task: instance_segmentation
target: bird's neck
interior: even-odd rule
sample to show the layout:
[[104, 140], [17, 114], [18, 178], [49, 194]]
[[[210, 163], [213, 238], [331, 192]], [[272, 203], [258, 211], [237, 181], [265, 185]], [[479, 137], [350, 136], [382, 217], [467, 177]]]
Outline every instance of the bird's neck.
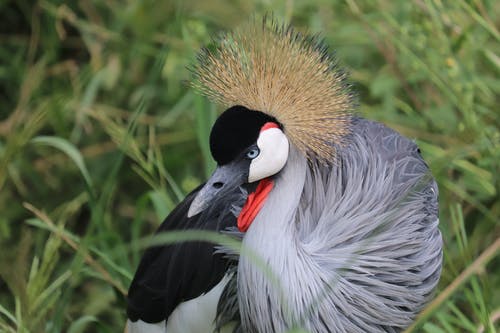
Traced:
[[[260, 323], [273, 323], [271, 327], [264, 326], [253, 329], [246, 327], [251, 331], [285, 331], [288, 327], [275, 327], [291, 320], [277, 320], [272, 313], [260, 311], [269, 307], [269, 302], [274, 303], [271, 308], [278, 309], [278, 304], [294, 304], [286, 300], [288, 292], [298, 277], [295, 273], [297, 269], [301, 271], [300, 265], [301, 249], [297, 248], [296, 222], [296, 216], [306, 177], [307, 159], [291, 146], [287, 164], [275, 180], [275, 185], [261, 210], [244, 236], [243, 248], [248, 250], [249, 255], [242, 254], [240, 258], [238, 280], [240, 307], [243, 314], [253, 315], [264, 319]], [[263, 290], [255, 290], [255, 286], [264, 286]], [[251, 325], [248, 317], [247, 324]], [[242, 317], [243, 323], [247, 320]], [[295, 312], [291, 308], [290, 313]]]
[[[264, 241], [266, 237], [278, 237], [283, 240], [289, 236], [293, 236], [295, 228], [295, 214], [302, 194], [306, 176], [307, 162], [306, 158], [295, 148], [291, 146], [287, 164], [276, 178], [274, 188], [269, 194], [260, 212], [253, 221], [251, 229], [247, 233], [244, 240], [255, 241], [254, 237]], [[271, 246], [276, 247], [275, 242]]]

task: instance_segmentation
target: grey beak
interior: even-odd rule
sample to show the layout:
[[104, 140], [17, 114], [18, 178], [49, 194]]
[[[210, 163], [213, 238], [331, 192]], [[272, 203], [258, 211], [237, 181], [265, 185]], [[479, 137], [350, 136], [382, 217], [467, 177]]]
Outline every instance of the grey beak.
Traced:
[[210, 206], [210, 205], [219, 193], [230, 191], [238, 187], [242, 184], [247, 181], [248, 175], [248, 164], [239, 162], [241, 163], [230, 163], [222, 166], [218, 166], [210, 178], [197, 194], [192, 203], [188, 211], [188, 218], [198, 214]]

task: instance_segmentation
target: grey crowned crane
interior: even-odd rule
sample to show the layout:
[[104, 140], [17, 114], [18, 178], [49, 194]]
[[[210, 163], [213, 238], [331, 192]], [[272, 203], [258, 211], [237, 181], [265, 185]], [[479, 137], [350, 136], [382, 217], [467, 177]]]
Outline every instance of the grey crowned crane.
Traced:
[[160, 227], [158, 232], [195, 229], [228, 233], [242, 239], [242, 246], [260, 258], [265, 269], [249, 256], [237, 255], [206, 241], [190, 242], [152, 247], [146, 250], [129, 290], [127, 332], [205, 333], [214, 331], [260, 333], [285, 332], [293, 328], [301, 328], [309, 332], [399, 332], [406, 328], [429, 300], [439, 280], [442, 262], [442, 240], [438, 225], [438, 188], [415, 143], [382, 124], [355, 116], [355, 99], [344, 73], [338, 67], [321, 40], [301, 34], [266, 18], [262, 22], [252, 22], [223, 36], [210, 47], [201, 51], [194, 69], [194, 86], [215, 102], [227, 107], [214, 124], [210, 136], [210, 150], [218, 166], [210, 179], [192, 192], [173, 210]]

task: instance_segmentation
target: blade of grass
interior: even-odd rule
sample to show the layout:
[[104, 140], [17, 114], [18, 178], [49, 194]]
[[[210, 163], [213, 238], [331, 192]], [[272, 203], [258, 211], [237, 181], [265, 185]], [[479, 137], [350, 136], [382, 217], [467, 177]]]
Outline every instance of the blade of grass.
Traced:
[[[66, 243], [76, 251], [82, 251], [81, 247], [73, 240], [68, 237], [57, 228], [49, 217], [44, 213], [36, 208], [32, 205], [28, 203], [24, 203], [24, 207], [31, 212], [36, 216], [42, 221], [52, 228], [57, 236], [61, 237]], [[112, 278], [110, 274], [106, 270], [103, 266], [96, 261], [87, 253], [83, 252], [82, 254], [84, 257], [85, 262], [95, 269], [96, 271], [100, 273], [103, 279], [112, 285], [124, 295], [128, 294], [127, 293], [126, 289], [122, 286], [120, 282]]]
[[442, 291], [437, 296], [432, 302], [428, 304], [425, 308], [419, 315], [413, 324], [405, 331], [406, 333], [413, 332], [416, 328], [420, 326], [422, 322], [430, 316], [462, 286], [466, 282], [474, 275], [483, 272], [484, 268], [491, 260], [497, 256], [500, 249], [500, 237], [494, 243], [489, 246], [463, 271]]
[[32, 139], [31, 142], [38, 145], [43, 145], [52, 147], [57, 149], [61, 151], [67, 155], [75, 164], [77, 166], [83, 177], [91, 200], [94, 200], [95, 197], [93, 188], [94, 188], [92, 180], [87, 168], [84, 160], [78, 149], [74, 145], [64, 138], [47, 136], [39, 136]]
[[0, 313], [7, 317], [13, 324], [17, 325], [17, 321], [14, 315], [10, 313], [7, 309], [0, 304]]

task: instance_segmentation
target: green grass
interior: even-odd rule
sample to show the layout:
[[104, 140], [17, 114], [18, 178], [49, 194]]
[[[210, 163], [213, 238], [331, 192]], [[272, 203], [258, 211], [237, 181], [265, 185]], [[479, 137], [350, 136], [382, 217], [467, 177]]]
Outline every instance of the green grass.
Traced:
[[219, 109], [188, 88], [189, 66], [198, 51], [216, 32], [237, 26], [251, 15], [273, 12], [278, 19], [294, 24], [299, 30], [322, 34], [351, 74], [351, 80], [360, 94], [360, 114], [385, 123], [417, 141], [439, 184], [441, 228], [445, 241], [445, 263], [437, 296], [411, 329], [416, 332], [493, 332], [500, 327], [500, 198], [498, 193], [500, 186], [500, 2], [492, 0], [430, 0], [396, 1], [383, 0], [307, 1], [187, 1], [56, 1], [0, 0], [0, 276], [0, 332], [121, 332], [125, 319], [125, 293], [139, 259], [145, 236], [150, 235], [183, 195], [205, 179], [213, 167], [207, 141], [210, 127]]

